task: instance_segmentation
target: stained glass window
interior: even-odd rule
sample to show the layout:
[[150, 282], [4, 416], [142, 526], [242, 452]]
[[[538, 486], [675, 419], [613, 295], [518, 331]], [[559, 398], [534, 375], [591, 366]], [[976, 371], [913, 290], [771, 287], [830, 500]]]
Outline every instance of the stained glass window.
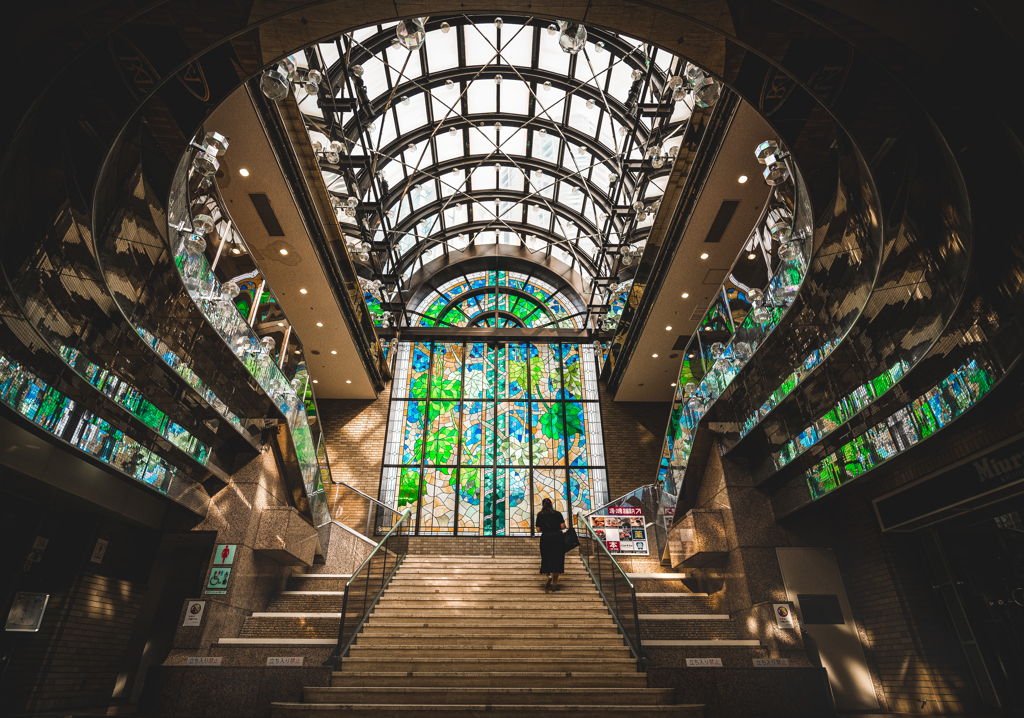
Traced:
[[381, 486], [381, 499], [400, 510], [412, 505], [416, 515], [415, 530], [420, 535], [516, 536], [532, 534], [532, 519], [544, 498], [551, 498], [557, 509], [567, 516], [570, 509], [590, 510], [607, 502], [607, 481], [597, 382], [597, 359], [592, 345], [476, 342], [402, 342], [398, 347]]
[[413, 323], [422, 327], [479, 327], [580, 328], [585, 324], [586, 310], [574, 293], [561, 291], [539, 278], [518, 272], [502, 271], [480, 271], [461, 276], [445, 283], [431, 292], [412, 309]]

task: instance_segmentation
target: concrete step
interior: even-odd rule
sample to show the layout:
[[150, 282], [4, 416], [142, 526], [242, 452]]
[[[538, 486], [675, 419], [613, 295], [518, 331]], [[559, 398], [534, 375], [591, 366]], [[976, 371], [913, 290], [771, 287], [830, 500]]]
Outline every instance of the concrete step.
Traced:
[[626, 688], [514, 687], [375, 687], [354, 686], [342, 687], [305, 688], [304, 699], [308, 703], [329, 704], [334, 703], [392, 705], [398, 704], [495, 705], [557, 705], [568, 703], [579, 705], [667, 705], [672, 703], [673, 689]]
[[630, 656], [622, 657], [590, 657], [586, 656], [560, 657], [552, 656], [523, 658], [506, 656], [498, 657], [493, 653], [489, 656], [477, 657], [461, 656], [453, 658], [450, 652], [446, 656], [434, 657], [422, 657], [395, 655], [380, 656], [349, 656], [342, 659], [341, 672], [356, 671], [417, 672], [426, 670], [444, 672], [501, 672], [505, 671], [528, 672], [609, 673], [636, 671], [636, 660]]
[[[535, 567], [530, 570], [507, 570], [494, 567], [477, 569], [469, 568], [412, 567], [403, 564], [395, 574], [403, 578], [414, 577], [423, 579], [428, 578], [497, 578], [518, 577], [522, 579], [546, 577]], [[589, 577], [589, 573], [582, 567], [566, 568], [567, 570], [559, 574], [570, 576]]]
[[277, 617], [246, 617], [239, 635], [240, 638], [268, 638], [272, 637], [287, 638], [337, 638], [340, 618], [318, 616], [314, 617]]
[[532, 687], [540, 685], [547, 687], [637, 687], [642, 688], [647, 686], [647, 674], [633, 671], [620, 673], [544, 672], [408, 672], [342, 672], [332, 674], [331, 686], [420, 686], [435, 687], [441, 685], [468, 687]]
[[637, 592], [637, 598], [638, 612], [644, 614], [710, 614], [717, 613], [716, 600], [710, 596], [672, 592], [657, 593]]
[[365, 631], [359, 635], [356, 643], [358, 647], [391, 646], [403, 645], [410, 646], [434, 646], [447, 642], [453, 644], [457, 643], [464, 646], [513, 647], [520, 645], [543, 645], [550, 643], [566, 646], [593, 646], [620, 647], [624, 645], [621, 637], [613, 634], [595, 635], [588, 633], [564, 633], [553, 635], [546, 633], [480, 633], [470, 632], [462, 633], [450, 632], [446, 634], [410, 632], [390, 632]]
[[496, 713], [504, 718], [565, 718], [579, 716], [590, 716], [603, 717], [660, 715], [703, 718], [703, 705], [573, 705], [569, 704], [547, 705], [496, 705], [486, 704], [476, 705], [422, 704], [395, 705], [381, 704], [326, 704], [272, 703], [272, 718], [360, 718], [409, 718], [417, 716], [452, 716], [456, 718], [494, 718]]
[[[413, 575], [402, 575], [400, 571], [388, 586], [398, 587], [429, 586], [476, 587], [486, 586], [503, 587], [531, 587], [538, 586], [543, 587], [547, 581], [547, 576], [541, 575], [517, 576], [513, 574], [499, 577], [438, 577], [430, 578]], [[559, 584], [580, 585], [594, 585], [589, 575], [570, 574], [562, 574], [559, 579]]]
[[401, 613], [394, 616], [382, 616], [378, 614], [371, 614], [365, 625], [369, 627], [392, 626], [420, 626], [449, 630], [453, 627], [463, 627], [467, 630], [483, 629], [493, 627], [524, 630], [544, 628], [544, 630], [559, 628], [565, 629], [574, 628], [609, 628], [617, 630], [609, 613], [598, 619], [591, 618], [571, 617], [536, 619], [527, 619], [517, 615], [498, 617], [483, 615], [477, 618], [431, 614], [420, 614], [412, 617]]
[[408, 616], [423, 619], [437, 618], [441, 616], [454, 617], [498, 619], [513, 618], [520, 620], [540, 620], [552, 618], [581, 619], [589, 618], [598, 619], [609, 617], [610, 613], [604, 605], [594, 609], [567, 607], [563, 609], [539, 608], [534, 609], [528, 608], [511, 607], [507, 605], [495, 604], [476, 607], [457, 607], [434, 610], [388, 606], [381, 606], [374, 611], [373, 615], [381, 617]]
[[[453, 636], [468, 636], [478, 632], [485, 632], [499, 627], [489, 622], [482, 622], [469, 625], [463, 622], [452, 623], [448, 625], [422, 624], [380, 623], [368, 621], [365, 625], [362, 636], [380, 633], [410, 633], [414, 631], [418, 635]], [[501, 626], [502, 632], [520, 635], [541, 631], [546, 636], [553, 638], [565, 635], [576, 635], [585, 634], [598, 638], [619, 637], [618, 629], [610, 621], [595, 625], [585, 622], [579, 622], [571, 626], [553, 627], [549, 625], [541, 626], [532, 623], [524, 622], [517, 625]]]
[[544, 643], [532, 645], [518, 644], [514, 646], [504, 645], [469, 645], [441, 643], [419, 645], [399, 644], [382, 646], [378, 645], [364, 646], [358, 642], [350, 648], [349, 654], [353, 657], [376, 657], [383, 661], [393, 656], [404, 658], [426, 658], [435, 657], [442, 658], [456, 653], [465, 658], [498, 656], [511, 659], [532, 657], [543, 654], [553, 658], [560, 657], [570, 658], [588, 656], [613, 658], [630, 656], [629, 649], [621, 643], [617, 646], [600, 646]]
[[571, 606], [582, 606], [587, 608], [604, 607], [604, 603], [597, 591], [591, 591], [585, 594], [566, 591], [560, 591], [550, 594], [540, 594], [528, 598], [519, 594], [509, 594], [493, 593], [465, 596], [435, 593], [423, 594], [397, 594], [385, 593], [379, 603], [379, 608], [410, 607], [428, 609], [446, 607], [485, 607], [503, 609], [517, 605], [516, 599], [521, 596], [520, 601], [529, 601], [528, 610], [536, 610], [544, 607], [555, 609]]

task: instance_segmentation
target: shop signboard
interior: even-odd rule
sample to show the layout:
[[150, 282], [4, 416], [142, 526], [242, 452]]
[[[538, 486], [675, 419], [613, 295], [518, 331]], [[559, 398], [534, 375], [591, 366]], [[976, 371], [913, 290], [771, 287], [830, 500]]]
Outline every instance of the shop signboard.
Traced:
[[608, 507], [605, 515], [591, 515], [588, 519], [597, 537], [602, 540], [610, 553], [624, 555], [649, 555], [649, 550], [643, 511], [641, 507]]

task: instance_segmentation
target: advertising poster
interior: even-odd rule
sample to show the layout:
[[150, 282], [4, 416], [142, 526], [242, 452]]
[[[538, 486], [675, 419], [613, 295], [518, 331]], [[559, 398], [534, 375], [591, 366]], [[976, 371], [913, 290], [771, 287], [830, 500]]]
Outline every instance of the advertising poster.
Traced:
[[598, 538], [604, 541], [609, 552], [613, 554], [632, 555], [649, 555], [649, 550], [643, 513], [641, 507], [608, 507], [606, 515], [591, 515], [588, 519]]

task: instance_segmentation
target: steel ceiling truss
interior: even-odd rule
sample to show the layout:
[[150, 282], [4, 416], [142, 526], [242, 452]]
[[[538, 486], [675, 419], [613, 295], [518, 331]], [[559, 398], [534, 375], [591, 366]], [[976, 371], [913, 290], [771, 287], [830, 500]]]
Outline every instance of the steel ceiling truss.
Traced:
[[[321, 168], [336, 190], [336, 176], [343, 178], [346, 192], [357, 199], [355, 223], [341, 222], [342, 232], [372, 247], [366, 273], [396, 286], [394, 300], [409, 326], [414, 323], [405, 301], [417, 259], [440, 242], [447, 258], [453, 251], [447, 240], [460, 234], [468, 235], [470, 247], [482, 232], [510, 232], [524, 245], [527, 234], [546, 241], [545, 257], [556, 247], [568, 252], [568, 264], [588, 276], [592, 287], [591, 310], [605, 305], [604, 291], [624, 268], [617, 259], [622, 247], [644, 240], [650, 227], [639, 228], [633, 202], [645, 199], [650, 181], [671, 172], [671, 162], [656, 170], [646, 157], [650, 148], [683, 132], [688, 118], [672, 122], [673, 102], [668, 77], [684, 72], [685, 60], [644, 44], [635, 45], [616, 35], [588, 27], [588, 43], [581, 53], [570, 56], [566, 75], [542, 68], [540, 43], [549, 20], [505, 16], [506, 28], [497, 29], [495, 44], [476, 27], [481, 23], [493, 23], [495, 15], [431, 18], [425, 25], [428, 35], [446, 21], [457, 37], [458, 67], [431, 72], [426, 46], [406, 52], [401, 68], [388, 63], [385, 51], [392, 46], [394, 26], [377, 26], [375, 32], [357, 41], [353, 32], [330, 41], [338, 59], [327, 66], [323, 44], [306, 49], [307, 66], [324, 74], [316, 101], [324, 118], [304, 113], [308, 128], [344, 145], [338, 164], [321, 161]], [[470, 153], [470, 128], [490, 127], [502, 122], [502, 133], [526, 132], [529, 153], [542, 129], [558, 141], [558, 163], [525, 154], [505, 154], [496, 142], [486, 155]], [[461, 186], [402, 217], [394, 226], [387, 212], [405, 199], [416, 185], [434, 181], [458, 166], [464, 171]], [[518, 205], [543, 207], [551, 219], [546, 229], [524, 221], [506, 222], [501, 216], [473, 217], [473, 203], [497, 199]], [[473, 189], [473, 170], [497, 163], [523, 172], [523, 189]], [[530, 96], [526, 115], [501, 107], [501, 87], [492, 82], [498, 73], [523, 82]], [[570, 107], [573, 96], [592, 101], [601, 110], [593, 137], [570, 126]], [[506, 33], [523, 32], [532, 27], [529, 67], [502, 62]], [[383, 63], [386, 90], [372, 99], [351, 67], [370, 60], [371, 54]], [[401, 132], [399, 97], [423, 94], [427, 121], [409, 132]], [[468, 84], [483, 79], [494, 84], [496, 112], [469, 112]], [[599, 213], [599, 226], [581, 212], [558, 200], [560, 182], [572, 182]], [[438, 163], [437, 135], [454, 127], [461, 136], [464, 156]], [[490, 61], [482, 65], [467, 65], [466, 37], [475, 32], [494, 50]], [[449, 79], [459, 91], [458, 99], [444, 117], [435, 117], [432, 90], [445, 87]], [[625, 98], [611, 96], [612, 68], [621, 62], [637, 73]], [[533, 86], [547, 82], [565, 94], [557, 114], [544, 111]], [[448, 227], [444, 219], [445, 208], [468, 203], [467, 221]], [[530, 183], [530, 174], [538, 169], [554, 180], [549, 199]], [[599, 41], [609, 56], [609, 67], [596, 72], [590, 56]], [[386, 113], [395, 122], [396, 138], [385, 147], [373, 150], [382, 138]], [[626, 129], [623, 138], [611, 130], [613, 148], [599, 141], [605, 124], [613, 120]], [[390, 162], [399, 162], [402, 179], [389, 187], [381, 170]], [[427, 237], [415, 232], [416, 224], [436, 213], [438, 225]], [[588, 149], [582, 167], [571, 154], [572, 167], [563, 163], [570, 145]], [[597, 257], [591, 257], [576, 245], [583, 236], [597, 244]], [[570, 238], [559, 232], [559, 222], [573, 221], [581, 236]], [[422, 76], [411, 78], [407, 71], [412, 54], [418, 55]], [[405, 162], [402, 150], [414, 142], [420, 159], [415, 163]], [[602, 190], [593, 173], [611, 172], [617, 177]], [[398, 244], [408, 236], [416, 237], [413, 246], [402, 255]], [[601, 81], [598, 85], [577, 78], [578, 63], [589, 65], [582, 77]], [[379, 231], [384, 241], [373, 241]]]

